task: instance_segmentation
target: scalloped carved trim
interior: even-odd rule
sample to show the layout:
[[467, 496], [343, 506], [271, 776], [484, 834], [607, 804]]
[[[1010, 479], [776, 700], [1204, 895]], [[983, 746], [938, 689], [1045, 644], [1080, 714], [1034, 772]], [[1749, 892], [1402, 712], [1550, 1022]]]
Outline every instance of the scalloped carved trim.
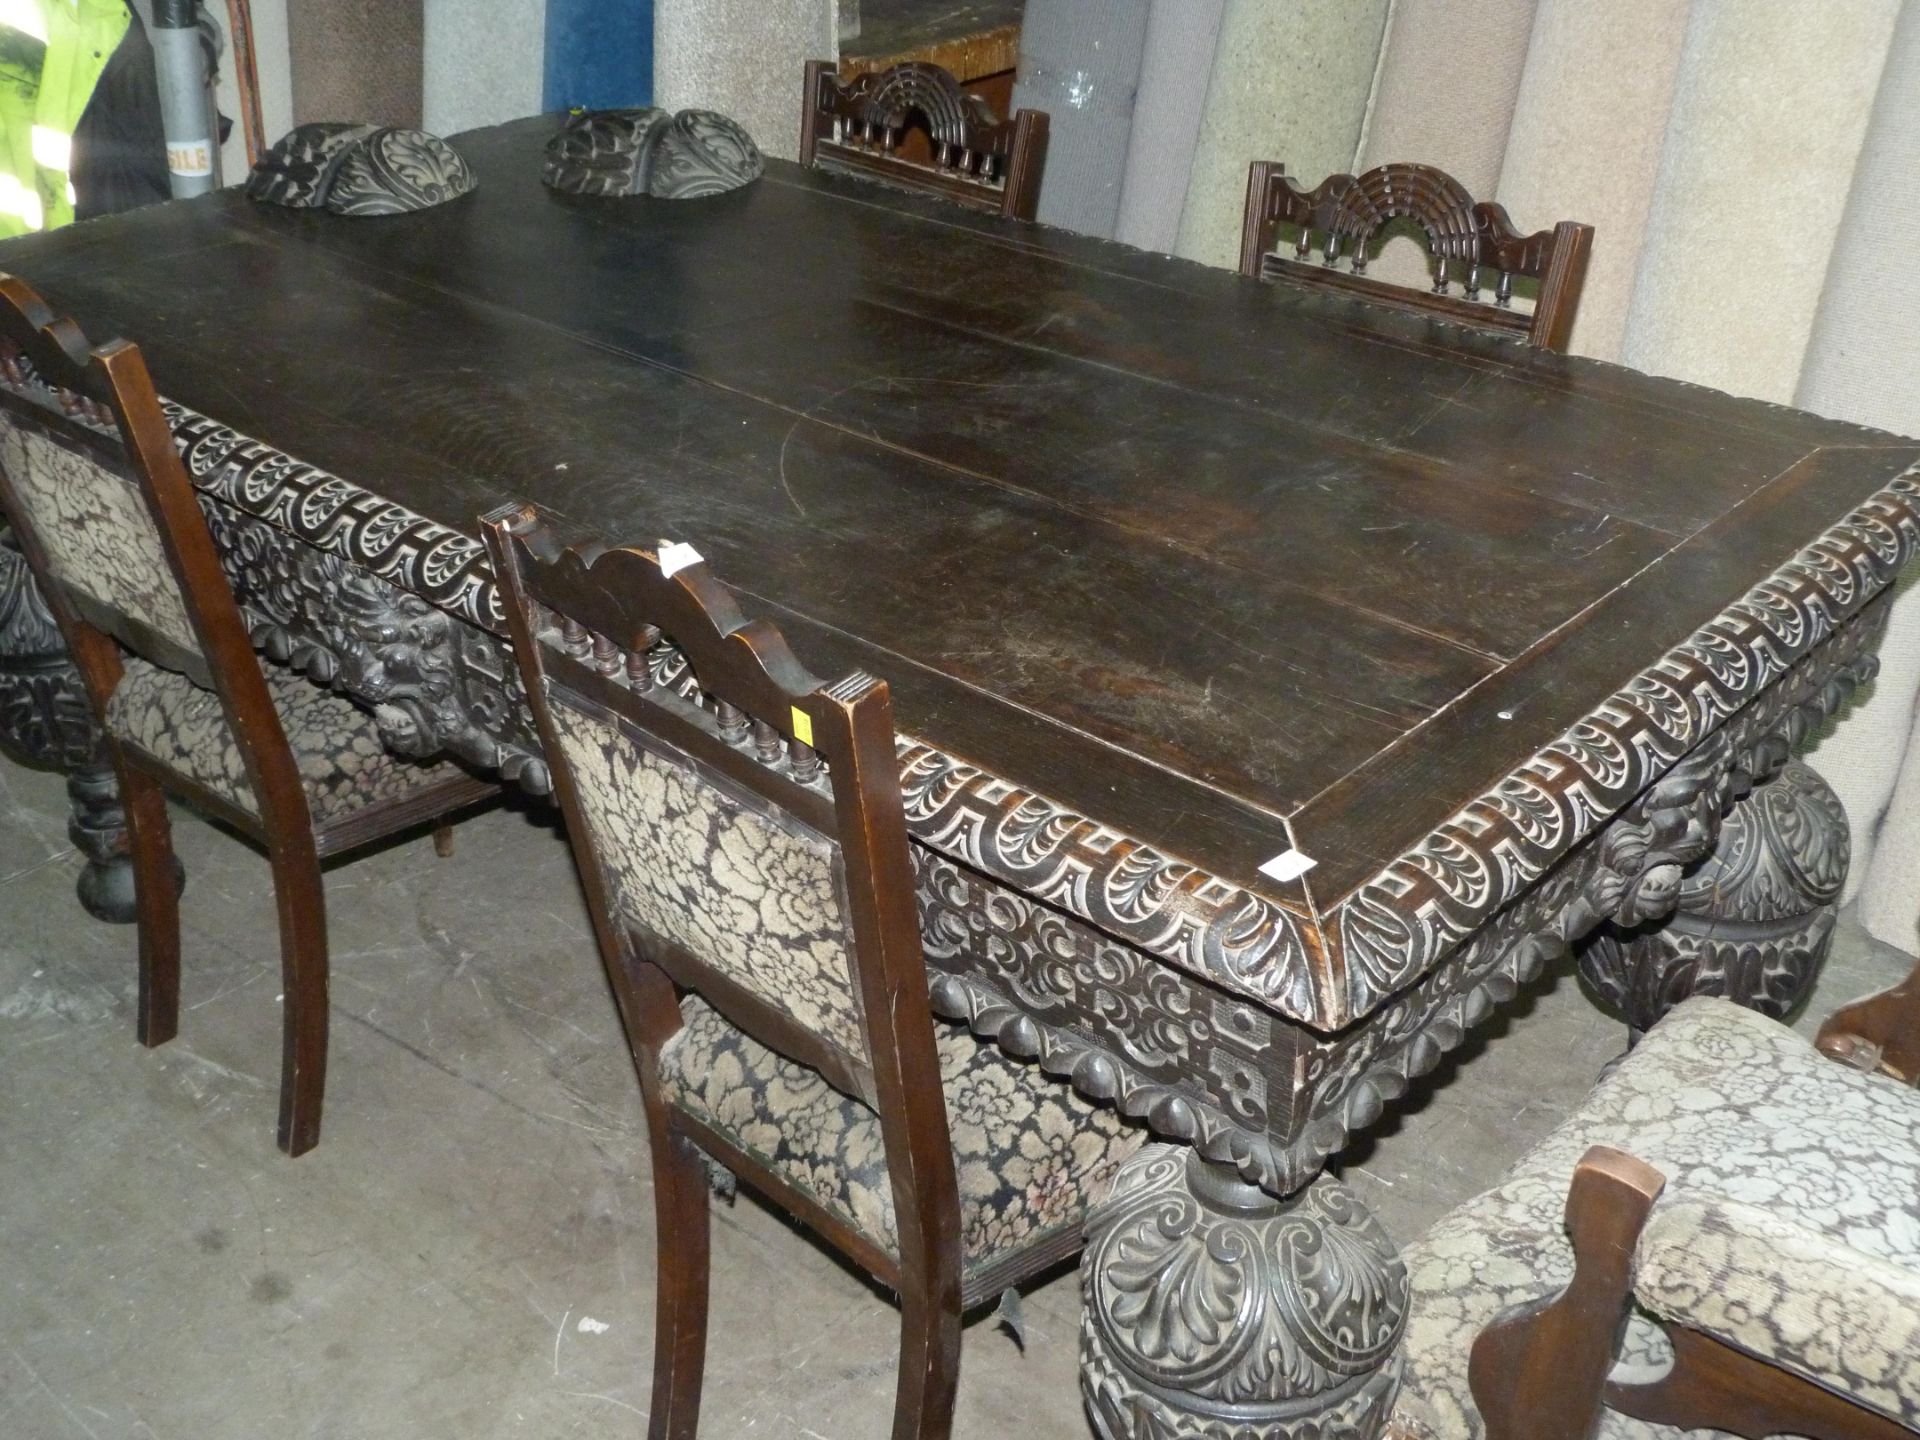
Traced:
[[909, 828], [926, 845], [1087, 920], [1105, 932], [1299, 1020], [1317, 1016], [1315, 967], [1301, 918], [1274, 902], [1233, 885], [909, 736], [897, 739]]
[[[1920, 546], [1920, 465], [1903, 474], [1489, 791], [1460, 810], [1321, 918], [1321, 930], [1272, 899], [1243, 889], [906, 735], [898, 741], [910, 828], [925, 844], [1056, 904], [1115, 936], [1321, 1030], [1340, 1029], [1414, 982], [1784, 674], [1888, 584]], [[223, 501], [338, 555], [482, 629], [503, 634], [502, 612], [483, 546], [173, 402], [162, 402], [197, 486]]]
[[189, 474], [198, 489], [230, 507], [277, 526], [310, 545], [335, 554], [473, 625], [504, 635], [504, 617], [483, 544], [355, 485], [308, 465], [179, 404], [162, 399], [162, 406]]
[[[1260, 1060], [1281, 1041], [1215, 1009], [1204, 1014], [1193, 993], [1157, 995], [1151, 1024], [1132, 1017], [1128, 991], [1145, 983], [1066, 918], [1031, 899], [969, 876], [950, 860], [915, 850], [935, 1011], [1070, 1083], [1274, 1194], [1294, 1193], [1502, 1004], [1583, 936], [1606, 922], [1637, 924], [1668, 914], [1680, 900], [1682, 873], [1711, 850], [1733, 798], [1781, 771], [1791, 745], [1831, 714], [1878, 664], [1872, 652], [1888, 613], [1883, 601], [1857, 617], [1643, 795], [1601, 833], [1578, 847], [1436, 969], [1359, 1027], [1307, 1051], [1298, 1101], [1264, 1073]], [[1098, 1033], [1108, 1020], [1128, 1033], [1132, 1044]], [[1155, 1060], [1177, 1052], [1178, 1064], [1156, 1069]]]
[[1349, 896], [1334, 912], [1328, 937], [1345, 985], [1328, 1007], [1336, 1024], [1367, 1013], [1425, 972], [1662, 774], [1734, 717], [1891, 582], [1920, 547], [1920, 467], [1914, 467], [1855, 511], [1513, 772], [1502, 784], [1468, 804]]

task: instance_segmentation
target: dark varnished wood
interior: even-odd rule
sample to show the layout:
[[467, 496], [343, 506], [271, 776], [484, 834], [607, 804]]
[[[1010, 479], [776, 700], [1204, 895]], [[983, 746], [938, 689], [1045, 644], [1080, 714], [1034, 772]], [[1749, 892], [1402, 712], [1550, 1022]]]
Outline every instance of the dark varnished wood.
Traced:
[[1595, 1146], [1576, 1165], [1564, 1213], [1575, 1256], [1575, 1276], [1559, 1295], [1526, 1313], [1490, 1324], [1473, 1343], [1469, 1369], [1470, 1388], [1486, 1427], [1487, 1440], [1592, 1440], [1601, 1419], [1602, 1398], [1631, 1288], [1634, 1247], [1665, 1181], [1654, 1168], [1617, 1150]]
[[[1326, 289], [1525, 338], [1530, 344], [1562, 352], [1568, 347], [1594, 236], [1593, 227], [1568, 220], [1529, 236], [1516, 230], [1503, 207], [1494, 202], [1476, 202], [1458, 181], [1432, 166], [1403, 163], [1382, 165], [1358, 175], [1333, 175], [1309, 192], [1295, 185], [1278, 162], [1254, 161], [1250, 167], [1240, 264], [1242, 274]], [[1432, 287], [1425, 293], [1366, 276], [1369, 249], [1388, 222], [1408, 219], [1425, 234], [1433, 268]], [[1530, 311], [1514, 311], [1510, 304], [1516, 275], [1536, 282], [1535, 303]], [[1292, 258], [1275, 252], [1277, 232], [1284, 225], [1298, 231]], [[1324, 254], [1318, 263], [1309, 259], [1317, 235]], [[1494, 299], [1484, 304], [1479, 297], [1490, 286]], [[1449, 291], [1456, 281], [1464, 287], [1459, 297]], [[1335, 268], [1344, 253], [1349, 270]]]
[[[1707, 620], [1920, 454], [1894, 438], [1523, 346], [1338, 296], [1268, 285], [1038, 227], [1014, 227], [925, 197], [773, 164], [763, 182], [699, 203], [581, 201], [540, 187], [536, 159], [552, 122], [530, 121], [460, 138], [480, 190], [433, 211], [357, 225], [214, 197], [11, 244], [12, 263], [115, 323], [141, 330], [168, 395], [470, 534], [475, 514], [515, 492], [615, 539], [693, 538], [738, 589], [775, 614], [810, 668], [887, 673], [904, 728], [1216, 875], [1320, 912]], [[1266, 882], [1256, 866], [1293, 844], [1321, 862], [1304, 886]]]
[[[1048, 114], [1023, 108], [1002, 122], [981, 94], [965, 90], [951, 72], [929, 61], [909, 60], [842, 79], [832, 63], [810, 60], [804, 73], [799, 159], [801, 166], [878, 179], [934, 195], [964, 207], [1012, 219], [1034, 219], [1048, 136]], [[926, 137], [917, 151], [903, 148], [903, 142], [915, 128]]]
[[[960, 1203], [931, 1018], [887, 686], [863, 672], [826, 685], [801, 666], [774, 624], [748, 619], [702, 561], [669, 572], [650, 551], [564, 546], [533, 507], [508, 505], [486, 517], [487, 542], [503, 587], [515, 650], [555, 776], [607, 968], [615, 987], [655, 1126], [654, 1152], [668, 1179], [660, 1203], [662, 1273], [652, 1434], [661, 1439], [694, 1434], [699, 1390], [707, 1255], [703, 1215], [684, 1254], [675, 1229], [702, 1182], [685, 1146], [695, 1142], [806, 1221], [900, 1294], [902, 1338], [894, 1430], [897, 1440], [948, 1433], [958, 1372], [961, 1310]], [[622, 731], [672, 746], [832, 838], [837, 846], [851, 941], [847, 963], [866, 1043], [859, 1053], [748, 997], [710, 961], [621, 920], [610, 899], [615, 882], [554, 731], [551, 708], [562, 693], [568, 705], [603, 711]], [[679, 1007], [669, 975], [779, 1052], [809, 1065], [878, 1111], [897, 1218], [899, 1257], [886, 1256], [778, 1171], [731, 1145], [665, 1096], [658, 1074], [659, 1046], [679, 1028]], [[664, 637], [685, 656], [702, 689], [699, 707], [654, 680], [644, 658]], [[826, 796], [814, 783], [826, 765]]]
[[74, 655], [101, 724], [123, 673], [121, 644], [159, 664], [182, 669], [216, 692], [260, 809], [256, 816], [108, 734], [104, 743], [120, 777], [135, 873], [139, 937], [138, 1038], [151, 1047], [173, 1038], [178, 1028], [180, 952], [176, 873], [164, 800], [168, 790], [211, 810], [267, 850], [274, 880], [284, 979], [283, 1054], [278, 1140], [291, 1156], [310, 1150], [319, 1138], [327, 1056], [328, 962], [321, 859], [441, 818], [497, 793], [489, 781], [459, 774], [398, 804], [370, 805], [330, 825], [317, 824], [258, 661], [139, 349], [123, 339], [92, 347], [74, 321], [56, 316], [25, 282], [0, 274], [0, 368], [12, 387], [0, 396], [14, 423], [40, 429], [127, 480], [151, 517], [172, 574], [159, 580], [175, 585], [200, 648], [191, 652], [55, 578], [31, 512], [0, 473], [0, 498]]
[[1682, 1431], [1713, 1429], [1757, 1440], [1786, 1435], [1809, 1437], [1813, 1440], [1905, 1440], [1915, 1432], [1898, 1422], [1695, 1330], [1670, 1326], [1674, 1355], [1673, 1369], [1661, 1380], [1642, 1385], [1608, 1384], [1605, 1399], [1609, 1407], [1642, 1420]]
[[1894, 987], [1840, 1007], [1823, 1022], [1815, 1042], [1823, 1053], [1846, 1064], [1883, 1073], [1907, 1085], [1920, 1084], [1920, 965]]

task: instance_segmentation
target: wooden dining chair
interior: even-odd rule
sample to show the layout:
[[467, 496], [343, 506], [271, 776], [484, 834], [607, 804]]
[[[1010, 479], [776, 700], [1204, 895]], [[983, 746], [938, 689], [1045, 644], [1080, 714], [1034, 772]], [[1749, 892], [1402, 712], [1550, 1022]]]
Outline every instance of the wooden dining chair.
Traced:
[[744, 619], [732, 595], [684, 544], [653, 550], [563, 546], [534, 506], [504, 506], [483, 519], [516, 650], [645, 1097], [652, 1139], [659, 1253], [652, 1437], [694, 1436], [704, 1363], [709, 1252], [706, 1155], [734, 1172], [900, 1296], [902, 1329], [893, 1436], [945, 1436], [950, 1429], [963, 1311], [1078, 1250], [1086, 1206], [1140, 1141], [1132, 1126], [965, 1031], [932, 1021], [887, 684], [858, 671], [828, 685], [806, 672], [768, 621]]
[[1584, 1104], [1491, 1190], [1461, 1204], [1404, 1253], [1412, 1296], [1404, 1383], [1390, 1434], [1397, 1440], [1589, 1440], [1596, 1435], [1666, 1440], [1700, 1432], [1871, 1440], [1920, 1434], [1920, 1095], [1913, 1089], [1920, 1046], [1920, 968], [1897, 988], [1835, 1012], [1813, 1045], [1775, 1020], [1717, 998], [1696, 998], [1674, 1009], [1610, 1072]]
[[165, 795], [180, 795], [264, 847], [272, 866], [285, 993], [278, 1144], [293, 1156], [312, 1148], [319, 1137], [327, 1055], [329, 968], [321, 861], [409, 829], [432, 824], [498, 794], [498, 786], [449, 763], [424, 765], [396, 758], [380, 744], [372, 717], [295, 672], [260, 664], [138, 348], [123, 339], [92, 347], [71, 319], [57, 318], [25, 282], [0, 274], [0, 500], [69, 645], [98, 718], [121, 786], [136, 886], [139, 962], [137, 1033], [142, 1044], [157, 1047], [177, 1033], [180, 973], [178, 894]]
[[[1355, 175], [1333, 174], [1310, 192], [1296, 186], [1279, 162], [1255, 161], [1250, 167], [1239, 270], [1249, 277], [1290, 281], [1520, 337], [1533, 345], [1560, 352], [1567, 349], [1588, 264], [1594, 228], [1571, 221], [1560, 221], [1552, 230], [1522, 235], [1498, 203], [1477, 201], [1446, 172], [1421, 164], [1387, 164]], [[1425, 292], [1366, 275], [1369, 247], [1388, 223], [1401, 217], [1413, 223], [1426, 237], [1432, 265], [1432, 289]], [[1532, 311], [1512, 309], [1513, 283], [1517, 276], [1539, 282]], [[1282, 226], [1298, 230], [1290, 256], [1276, 248]], [[1490, 271], [1494, 279], [1491, 302], [1482, 298]], [[1310, 259], [1317, 238], [1322, 258]], [[1344, 254], [1349, 269], [1336, 268]]]
[[[831, 62], [811, 61], [805, 69], [800, 146], [800, 165], [867, 177], [931, 194], [976, 210], [1027, 221], [1035, 216], [1050, 119], [1045, 112], [1021, 108], [1008, 121], [999, 120], [986, 100], [964, 90], [949, 71], [928, 62], [905, 62], [843, 82]], [[915, 129], [926, 131], [924, 159], [907, 146]]]

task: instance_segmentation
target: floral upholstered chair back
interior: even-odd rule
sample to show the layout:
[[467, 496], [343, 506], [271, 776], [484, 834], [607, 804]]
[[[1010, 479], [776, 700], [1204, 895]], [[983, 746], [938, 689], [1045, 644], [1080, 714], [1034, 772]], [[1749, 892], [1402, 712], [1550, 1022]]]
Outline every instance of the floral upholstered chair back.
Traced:
[[138, 349], [118, 340], [93, 351], [73, 322], [55, 318], [35, 293], [16, 280], [0, 276], [0, 477], [9, 514], [38, 572], [85, 621], [151, 660], [211, 685], [200, 629], [190, 615], [174, 549], [164, 540], [144, 470], [159, 469], [193, 505], [191, 493]]
[[900, 1069], [891, 1051], [920, 1046], [932, 1094], [939, 1094], [887, 686], [865, 673], [824, 685], [803, 669], [770, 623], [743, 619], [731, 595], [688, 546], [636, 549], [562, 548], [536, 509], [509, 506], [485, 518], [510, 625], [614, 981], [629, 1005], [621, 971], [637, 963], [656, 966], [763, 1044], [822, 1073], [835, 1086], [884, 1110], [885, 1079]]

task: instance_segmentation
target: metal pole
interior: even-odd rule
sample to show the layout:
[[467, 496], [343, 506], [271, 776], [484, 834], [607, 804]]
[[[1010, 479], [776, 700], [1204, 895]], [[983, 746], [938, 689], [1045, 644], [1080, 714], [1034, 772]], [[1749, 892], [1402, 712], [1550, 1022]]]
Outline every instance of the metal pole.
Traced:
[[172, 193], [177, 198], [207, 193], [216, 187], [217, 142], [214, 135], [205, 56], [195, 0], [153, 0], [153, 24], [150, 36], [155, 58]]

